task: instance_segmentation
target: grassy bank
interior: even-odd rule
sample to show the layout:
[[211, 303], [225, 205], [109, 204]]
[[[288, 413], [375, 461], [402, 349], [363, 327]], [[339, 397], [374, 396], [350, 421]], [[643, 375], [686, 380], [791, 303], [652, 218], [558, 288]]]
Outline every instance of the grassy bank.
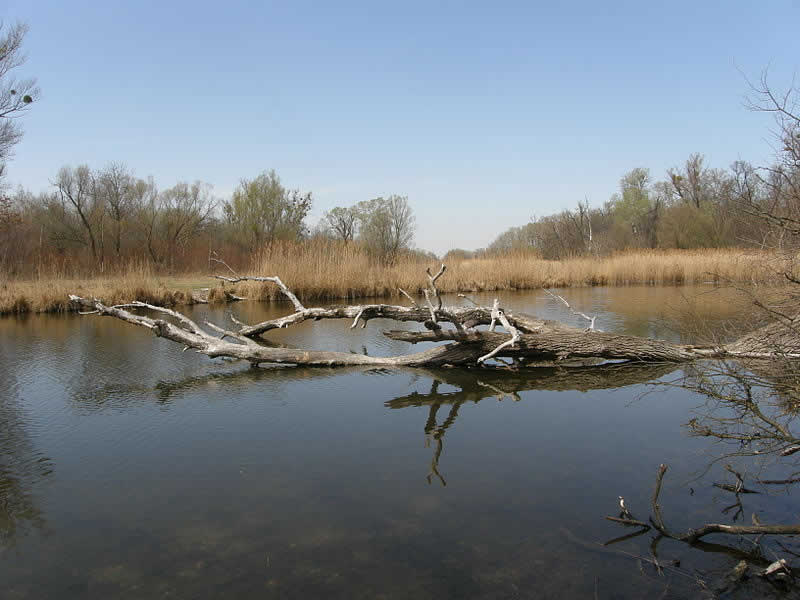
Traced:
[[[594, 285], [617, 286], [642, 284], [679, 285], [725, 281], [756, 284], [780, 282], [780, 277], [769, 265], [771, 256], [762, 252], [729, 250], [656, 251], [631, 251], [604, 258], [578, 258], [559, 261], [546, 261], [523, 254], [452, 262], [438, 284], [443, 293]], [[360, 247], [326, 242], [279, 245], [240, 270], [245, 274], [278, 275], [304, 301], [396, 296], [399, 287], [413, 294], [421, 291], [426, 284], [425, 266], [438, 267], [410, 259], [401, 260], [391, 267], [378, 265]], [[55, 277], [30, 281], [7, 281], [0, 283], [0, 314], [18, 314], [30, 312], [62, 312], [68, 310], [67, 296], [71, 293], [101, 298], [108, 303], [122, 303], [133, 299], [169, 306], [192, 303], [191, 290], [211, 286], [210, 302], [222, 301], [224, 296], [216, 291], [218, 284], [205, 273], [179, 276], [159, 276], [140, 266], [113, 277], [77, 279]], [[279, 295], [274, 285], [247, 282], [227, 287], [231, 291], [255, 300], [273, 300]]]

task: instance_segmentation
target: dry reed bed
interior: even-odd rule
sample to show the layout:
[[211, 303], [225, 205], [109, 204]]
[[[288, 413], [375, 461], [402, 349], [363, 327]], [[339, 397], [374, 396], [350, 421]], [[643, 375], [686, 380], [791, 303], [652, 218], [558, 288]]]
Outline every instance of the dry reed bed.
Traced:
[[[780, 281], [774, 255], [750, 251], [729, 250], [656, 251], [631, 251], [604, 258], [585, 257], [556, 261], [546, 261], [524, 254], [511, 254], [503, 257], [465, 260], [449, 263], [447, 275], [439, 280], [438, 286], [444, 293], [596, 285], [620, 286], [642, 284], [677, 285], [713, 282], [732, 282], [744, 284], [774, 284]], [[397, 261], [393, 266], [385, 267], [377, 263], [361, 247], [328, 242], [303, 244], [281, 244], [256, 258], [242, 274], [277, 275], [304, 301], [395, 296], [399, 287], [416, 295], [426, 286], [425, 266], [438, 267], [409, 257]], [[168, 279], [153, 274], [139, 266], [118, 277], [80, 280], [58, 278], [0, 283], [0, 314], [17, 314], [29, 312], [63, 312], [69, 310], [67, 296], [71, 293], [100, 298], [110, 304], [136, 300], [168, 306], [192, 303], [191, 288], [211, 287], [210, 302], [219, 302], [225, 299], [207, 273]], [[280, 295], [274, 285], [246, 282], [225, 288], [254, 300], [274, 300]]]

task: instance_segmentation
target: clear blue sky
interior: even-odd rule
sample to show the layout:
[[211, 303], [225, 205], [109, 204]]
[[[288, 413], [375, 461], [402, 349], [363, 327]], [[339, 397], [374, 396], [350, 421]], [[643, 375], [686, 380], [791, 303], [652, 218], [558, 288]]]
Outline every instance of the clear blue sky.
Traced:
[[3, 20], [28, 22], [26, 74], [38, 77], [43, 97], [24, 120], [26, 134], [9, 169], [9, 182], [41, 192], [63, 164], [101, 166], [113, 160], [126, 162], [139, 176], [153, 175], [162, 189], [184, 179], [211, 182], [218, 197], [227, 197], [241, 179], [274, 167], [286, 185], [314, 192], [313, 223], [326, 209], [392, 193], [407, 195], [418, 219], [417, 246], [440, 252], [452, 247], [481, 248], [507, 227], [572, 206], [585, 197], [598, 206], [615, 191], [621, 174], [635, 166], [649, 167], [656, 178], [694, 152], [703, 152], [712, 166], [723, 167], [740, 158], [762, 163], [770, 157], [768, 117], [747, 112], [741, 104], [747, 89], [742, 73], [756, 79], [768, 63], [775, 86], [787, 86], [800, 62], [800, 5], [790, 1], [500, 3], [364, 2], [44, 2], [7, 0], [0, 9]]

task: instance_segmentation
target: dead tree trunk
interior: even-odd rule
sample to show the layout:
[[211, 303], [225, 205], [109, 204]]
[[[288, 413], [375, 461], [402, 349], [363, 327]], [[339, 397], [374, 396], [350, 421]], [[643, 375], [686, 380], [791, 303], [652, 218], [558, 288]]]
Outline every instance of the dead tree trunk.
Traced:
[[[209, 333], [187, 317], [175, 311], [139, 302], [108, 307], [102, 301], [70, 296], [71, 300], [89, 313], [115, 317], [132, 324], [150, 329], [155, 334], [212, 357], [224, 356], [248, 361], [254, 364], [269, 363], [315, 366], [336, 366], [359, 365], [393, 367], [483, 366], [491, 359], [510, 358], [518, 364], [534, 365], [570, 359], [679, 363], [704, 358], [800, 358], [800, 338], [784, 328], [780, 328], [780, 345], [772, 343], [777, 335], [774, 325], [750, 334], [731, 344], [723, 346], [700, 346], [676, 344], [661, 340], [578, 329], [557, 322], [505, 311], [496, 300], [493, 307], [477, 306], [443, 306], [435, 282], [446, 271], [444, 264], [436, 275], [428, 272], [430, 290], [426, 290], [427, 307], [423, 308], [412, 299], [412, 306], [378, 304], [306, 308], [278, 277], [216, 277], [231, 282], [253, 280], [275, 283], [294, 306], [294, 312], [283, 317], [248, 326], [234, 319], [235, 329], [227, 330], [206, 321], [205, 326], [216, 334]], [[423, 323], [427, 331], [389, 331], [384, 334], [392, 339], [410, 342], [446, 341], [450, 343], [417, 353], [391, 357], [376, 357], [342, 352], [268, 347], [257, 342], [256, 338], [273, 329], [288, 327], [309, 319], [352, 319], [352, 329], [361, 323], [364, 328], [371, 318]], [[151, 310], [171, 317], [175, 322], [132, 313], [131, 308]], [[443, 329], [441, 323], [452, 323], [453, 329]], [[494, 331], [500, 324], [506, 333]]]

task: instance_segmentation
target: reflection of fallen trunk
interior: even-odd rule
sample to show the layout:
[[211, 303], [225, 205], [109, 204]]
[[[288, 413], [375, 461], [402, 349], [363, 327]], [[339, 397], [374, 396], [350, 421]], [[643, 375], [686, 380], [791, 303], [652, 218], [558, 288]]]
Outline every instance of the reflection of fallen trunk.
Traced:
[[679, 366], [673, 363], [628, 363], [605, 364], [593, 366], [559, 367], [545, 367], [512, 371], [489, 370], [480, 372], [455, 369], [424, 369], [425, 375], [457, 389], [445, 392], [420, 393], [416, 392], [387, 401], [386, 406], [390, 408], [398, 408], [434, 404], [466, 402], [477, 402], [486, 398], [515, 399], [519, 397], [518, 393], [531, 390], [563, 391], [568, 390], [586, 391], [604, 389], [612, 389], [649, 382], [673, 372]]
[[[443, 306], [435, 282], [446, 271], [444, 264], [435, 276], [428, 271], [430, 290], [426, 290], [427, 309], [420, 306], [362, 305], [307, 309], [278, 277], [246, 277], [224, 278], [231, 281], [252, 280], [275, 283], [296, 309], [292, 314], [251, 326], [235, 321], [236, 329], [229, 331], [206, 321], [206, 326], [217, 334], [203, 330], [189, 318], [175, 311], [138, 302], [116, 306], [107, 306], [100, 301], [71, 296], [72, 301], [92, 313], [116, 317], [129, 323], [150, 329], [155, 335], [169, 339], [211, 357], [225, 356], [249, 361], [254, 364], [267, 363], [325, 366], [365, 365], [380, 366], [483, 366], [491, 358], [510, 358], [518, 363], [580, 359], [625, 360], [643, 362], [685, 362], [700, 358], [767, 358], [779, 356], [800, 357], [800, 344], [796, 338], [771, 325], [726, 346], [699, 346], [676, 344], [661, 340], [578, 329], [554, 322], [509, 312], [500, 307], [496, 299], [493, 307], [469, 306]], [[353, 319], [352, 328], [376, 318], [423, 323], [429, 331], [389, 331], [389, 338], [413, 343], [427, 341], [447, 341], [451, 343], [413, 354], [391, 357], [373, 357], [357, 354], [306, 349], [267, 348], [252, 339], [272, 329], [286, 327], [311, 319], [328, 319]], [[129, 308], [144, 308], [170, 316], [176, 323], [131, 313]], [[443, 330], [441, 323], [451, 323], [455, 329]], [[506, 333], [495, 332], [496, 325], [501, 325]], [[488, 330], [477, 330], [480, 325], [488, 325]]]

